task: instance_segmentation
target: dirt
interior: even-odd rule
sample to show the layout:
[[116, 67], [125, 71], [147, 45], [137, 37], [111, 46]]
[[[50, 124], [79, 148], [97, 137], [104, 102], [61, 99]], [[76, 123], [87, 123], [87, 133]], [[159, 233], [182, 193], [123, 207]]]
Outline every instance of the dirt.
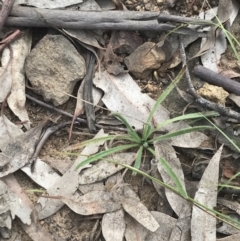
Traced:
[[[76, 214], [66, 206], [52, 216], [39, 223], [48, 230], [50, 234], [58, 236], [63, 240], [74, 241], [93, 241], [89, 238], [91, 233], [101, 216], [84, 217]], [[61, 165], [63, 171], [73, 163], [74, 158], [63, 153], [64, 148], [71, 144], [78, 143], [84, 140], [86, 137], [75, 133], [84, 127], [75, 127], [74, 132], [70, 141], [68, 140], [69, 136], [69, 127], [66, 128], [52, 135], [44, 146], [40, 154], [40, 158], [46, 162], [55, 169], [55, 167]], [[202, 0], [179, 0], [174, 8], [170, 8], [168, 4], [163, 4], [164, 1], [152, 0], [126, 0], [125, 3], [128, 9], [137, 11], [141, 10], [164, 11], [168, 11], [174, 14], [185, 14], [189, 16], [197, 15], [202, 8], [206, 8]], [[133, 189], [139, 196], [142, 202], [146, 205], [149, 210], [158, 210], [158, 195], [151, 184], [139, 176], [133, 176], [128, 171], [124, 178], [125, 182], [130, 184]], [[53, 119], [57, 119], [60, 115], [40, 106], [35, 104], [31, 101], [27, 101], [26, 107], [34, 127], [49, 116]], [[167, 109], [174, 115], [180, 114], [186, 105], [175, 89], [164, 104]], [[157, 98], [166, 86], [160, 83], [151, 75], [148, 79], [138, 84], [152, 97]], [[23, 172], [18, 171], [15, 175], [20, 184], [25, 191], [32, 189], [41, 189], [36, 185]], [[19, 240], [24, 241], [29, 241], [31, 240], [18, 225], [15, 220], [13, 223], [13, 234], [18, 234]], [[74, 113], [75, 103], [75, 99], [70, 99], [67, 103], [58, 108], [60, 108], [70, 113]], [[199, 50], [199, 40], [188, 48], [188, 53], [191, 57]], [[226, 61], [236, 67], [236, 63], [232, 60], [236, 57], [227, 52], [224, 57]], [[29, 198], [35, 203], [38, 199], [38, 195], [28, 191]], [[35, 34], [39, 31], [35, 30], [34, 45], [45, 32], [43, 29], [40, 34]], [[13, 122], [17, 120], [6, 107], [5, 113]], [[234, 35], [239, 39], [239, 28], [232, 27]], [[211, 6], [217, 6], [219, 1], [210, 1]], [[59, 122], [69, 120], [65, 117], [60, 116]], [[179, 87], [185, 89], [187, 83], [181, 83]], [[194, 66], [198, 60], [194, 60], [189, 64]], [[239, 22], [239, 15], [236, 21]], [[34, 95], [30, 90], [28, 92]], [[98, 224], [98, 229], [100, 228], [100, 224]]]

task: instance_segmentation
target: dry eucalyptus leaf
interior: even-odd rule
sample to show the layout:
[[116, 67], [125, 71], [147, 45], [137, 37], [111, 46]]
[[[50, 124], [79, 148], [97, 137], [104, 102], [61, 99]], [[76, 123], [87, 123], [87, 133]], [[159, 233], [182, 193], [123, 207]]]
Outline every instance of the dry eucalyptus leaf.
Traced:
[[[13, 174], [8, 175], [2, 178], [4, 182], [9, 188], [9, 189], [17, 195], [19, 200], [21, 200], [21, 207], [25, 205], [26, 205], [32, 209], [33, 209], [32, 213], [31, 214], [31, 224], [26, 224], [22, 222], [18, 222], [18, 223], [22, 228], [29, 236], [33, 241], [43, 241], [41, 240], [48, 241], [54, 241], [51, 235], [45, 230], [43, 226], [39, 225], [39, 221], [36, 212], [33, 208], [33, 204], [19, 184]], [[54, 235], [57, 241], [58, 240], [60, 239], [55, 235]]]
[[162, 46], [158, 47], [158, 45], [152, 42], [146, 42], [140, 46], [130, 55], [124, 59], [124, 63], [125, 63], [129, 71], [137, 78], [143, 79], [147, 77], [152, 71], [154, 69], [158, 69], [161, 65], [166, 59], [167, 58]]
[[20, 127], [19, 127], [14, 124], [4, 115], [0, 116], [0, 136], [5, 138], [0, 138], [0, 150], [2, 150], [10, 141], [13, 142], [17, 136], [21, 135], [23, 132]]
[[26, 100], [25, 91], [25, 73], [24, 68], [25, 60], [31, 49], [32, 37], [30, 32], [26, 32], [22, 37], [16, 40], [9, 45], [9, 46], [12, 50], [11, 72], [12, 76], [12, 83], [10, 96], [8, 97], [7, 101], [10, 108], [13, 112], [21, 121], [25, 123], [24, 125], [26, 129], [30, 129], [30, 122], [25, 105]]
[[126, 225], [125, 236], [126, 241], [146, 241], [145, 239], [149, 231], [145, 228], [133, 218], [129, 215], [125, 215], [125, 221]]
[[97, 182], [95, 183], [83, 185], [79, 185], [78, 189], [82, 192], [81, 193], [85, 194], [93, 191], [104, 191], [106, 190], [105, 185], [105, 183], [101, 182]]
[[15, 137], [15, 139], [2, 149], [2, 153], [0, 153], [1, 162], [0, 167], [0, 177], [2, 177], [14, 172], [26, 165], [31, 163], [31, 158], [34, 153], [37, 142], [38, 143], [40, 136], [42, 132], [42, 128], [45, 123], [45, 121], [38, 126], [29, 130], [26, 132], [22, 134]]
[[[15, 216], [16, 216], [20, 218], [22, 222], [29, 225], [31, 224], [31, 220], [30, 216], [32, 211], [28, 206], [24, 204], [22, 200], [13, 192], [9, 189], [9, 188], [4, 182], [0, 181], [0, 196], [1, 202], [0, 211], [1, 217], [0, 219], [2, 219], [2, 214], [7, 212], [8, 210], [11, 214], [11, 216], [14, 220]], [[11, 228], [11, 224], [10, 227], [9, 227], [9, 223], [7, 226], [9, 228]], [[6, 217], [5, 221], [8, 220]]]
[[[141, 93], [141, 89], [129, 74], [123, 74], [118, 76], [110, 75], [106, 71], [99, 73], [95, 73], [94, 83], [97, 87], [103, 89], [104, 93], [102, 100], [107, 107], [111, 111], [120, 113], [124, 116], [131, 126], [135, 127], [135, 129], [142, 129], [144, 123], [145, 123], [150, 112], [149, 108], [151, 109], [156, 102], [146, 94]], [[160, 106], [154, 116], [155, 119], [157, 119], [158, 123], [167, 120], [169, 117], [169, 113], [164, 107]]]
[[236, 234], [233, 235], [229, 236], [228, 236], [224, 238], [218, 239], [215, 240], [220, 241], [239, 241], [240, 239], [240, 233]]
[[144, 204], [139, 200], [139, 198], [129, 186], [122, 186], [124, 187], [119, 187], [114, 193], [114, 200], [121, 203], [124, 210], [133, 217], [137, 221], [147, 229], [152, 232], [155, 232], [159, 227], [159, 225], [152, 215], [148, 210]]
[[233, 201], [222, 199], [218, 199], [217, 202], [218, 203], [224, 206], [229, 208], [229, 209], [233, 210], [238, 214], [240, 215], [240, 205], [237, 201]]
[[124, 70], [124, 66], [122, 65], [121, 64], [118, 57], [113, 51], [112, 45], [109, 43], [106, 50], [104, 57], [103, 65], [107, 72], [114, 75], [119, 75], [127, 72], [128, 71]]
[[[228, 235], [239, 234], [240, 232], [240, 230], [236, 228], [225, 222], [224, 222], [220, 224], [222, 225], [217, 227], [217, 232], [223, 234]], [[229, 213], [227, 216], [232, 219], [239, 222], [240, 220], [240, 215], [239, 215], [235, 213]], [[240, 225], [237, 226], [240, 227]]]
[[191, 233], [190, 229], [191, 225], [191, 214], [192, 208], [190, 203], [186, 203], [182, 208], [182, 209], [177, 220], [173, 229], [170, 236], [169, 241], [191, 241]]
[[[84, 105], [83, 90], [85, 81], [83, 80], [78, 90], [77, 97], [77, 101], [75, 109], [75, 111], [74, 115], [77, 116], [84, 113]], [[94, 86], [92, 87], [93, 103], [95, 107], [99, 102], [101, 99], [102, 95], [102, 91]]]
[[3, 102], [4, 100], [10, 92], [12, 84], [12, 71], [11, 73], [12, 66], [11, 61], [12, 63], [12, 49], [5, 47], [2, 53], [1, 61], [2, 67], [0, 67], [0, 77], [1, 75], [0, 82], [0, 102]]
[[[79, 43], [80, 44], [85, 48], [90, 51], [94, 54], [97, 60], [100, 69], [101, 64], [97, 53], [96, 52], [94, 47], [96, 47], [102, 49], [100, 45], [97, 42], [95, 38], [96, 37], [91, 36], [90, 35], [87, 31], [83, 30], [80, 30], [79, 34], [78, 31], [79, 30], [63, 30], [63, 34], [64, 33], [72, 38], [75, 38]], [[81, 31], [84, 31], [86, 32], [83, 32], [83, 36], [81, 36]]]
[[20, 169], [24, 172], [36, 183], [42, 187], [46, 189], [50, 188], [61, 176], [56, 172], [47, 164], [45, 162], [38, 158], [35, 162], [34, 165], [34, 171], [33, 169], [32, 171], [30, 166], [26, 166]]
[[106, 241], [113, 241], [111, 240], [118, 241], [122, 241], [124, 237], [125, 229], [126, 227], [124, 217], [124, 211], [121, 209], [118, 210], [114, 212], [104, 214], [104, 215], [102, 219], [102, 229], [103, 237], [104, 237]]
[[159, 224], [159, 228], [154, 232], [149, 232], [147, 236], [146, 237], [145, 241], [168, 241], [173, 229], [175, 225], [177, 220], [174, 218], [167, 215], [166, 214], [154, 211], [151, 211], [152, 214]]
[[[96, 165], [94, 165], [87, 169], [82, 171], [79, 176], [79, 184], [88, 184], [93, 183], [104, 180], [105, 179], [110, 176], [123, 169], [124, 167], [120, 165], [117, 165], [106, 160], [101, 160], [103, 161], [99, 161]], [[118, 162], [121, 164], [131, 165], [134, 161], [136, 157], [136, 153], [119, 153], [112, 156], [107, 157], [106, 159], [116, 161], [114, 162]]]
[[[96, 142], [98, 143], [94, 143], [90, 144], [84, 148], [80, 156], [76, 159], [74, 163], [69, 170], [50, 187], [47, 190], [48, 194], [54, 196], [63, 196], [70, 197], [75, 193], [78, 188], [79, 184], [78, 183], [79, 173], [84, 169], [91, 166], [92, 165], [87, 165], [80, 168], [76, 170], [77, 165], [81, 163], [82, 161], [86, 160], [87, 156], [91, 155], [97, 152], [99, 148], [99, 146], [103, 144], [105, 142]], [[41, 198], [38, 200], [37, 211], [38, 211], [39, 219], [43, 219], [50, 216], [58, 211], [64, 204], [62, 200], [58, 199], [51, 199]], [[100, 130], [96, 136], [93, 138], [98, 138], [103, 137], [108, 135], [104, 134], [103, 130]]]
[[74, 29], [63, 29], [64, 32], [70, 36], [84, 43], [93, 47], [95, 47], [99, 49], [105, 49], [99, 43], [99, 42], [104, 44], [104, 41], [102, 35], [99, 35], [96, 31], [92, 30]]
[[[117, 76], [111, 75], [105, 71], [100, 73], [95, 73], [94, 83], [97, 87], [102, 89], [104, 93], [102, 100], [109, 110], [113, 112], [117, 112], [123, 115], [130, 125], [134, 127], [137, 130], [142, 130], [143, 126], [146, 122], [150, 112], [156, 102], [146, 94], [141, 93], [141, 89], [129, 74], [124, 74]], [[207, 136], [199, 132], [192, 133], [188, 133], [171, 139], [171, 144], [180, 147], [196, 148], [205, 140], [209, 138]], [[164, 107], [160, 105], [154, 114], [153, 119], [156, 125], [161, 123], [169, 119], [169, 113]], [[176, 123], [170, 124], [163, 128], [169, 132], [178, 130], [191, 127], [183, 122]], [[192, 140], [191, 142], [188, 140]]]
[[[210, 31], [209, 31], [207, 40], [205, 39], [202, 40], [202, 48], [195, 57], [201, 55], [201, 58], [203, 65], [216, 72], [220, 72], [219, 61], [220, 63], [221, 56], [226, 50], [227, 46], [227, 42], [225, 33], [217, 26], [212, 26]], [[211, 20], [217, 14], [219, 20], [224, 24], [229, 20], [231, 26], [238, 13], [240, 5], [238, 1], [230, 1], [220, 0], [218, 8], [210, 9], [205, 12], [203, 17], [203, 13], [200, 14], [200, 18], [205, 18], [207, 20]], [[219, 23], [216, 21], [217, 25]]]
[[227, 97], [230, 99], [239, 107], [240, 107], [240, 96], [238, 96], [234, 94], [231, 94]]
[[113, 200], [111, 195], [109, 192], [103, 191], [93, 191], [81, 196], [80, 196], [76, 199], [74, 199], [66, 197], [61, 196], [61, 200], [72, 210], [77, 213], [81, 215], [89, 215], [106, 213], [115, 211], [121, 208], [121, 204]]
[[[212, 209], [216, 208], [219, 172], [219, 164], [223, 146], [221, 146], [214, 156], [213, 156], [200, 181], [198, 191], [196, 192], [194, 200]], [[200, 241], [207, 240], [216, 240], [216, 218], [210, 215], [204, 211], [194, 206], [193, 205], [192, 215], [191, 228], [191, 232], [192, 240]], [[201, 225], [198, 224], [201, 223]]]
[[[184, 189], [185, 188], [184, 177], [184, 175], [181, 166], [180, 160], [178, 159], [174, 149], [169, 143], [168, 141], [163, 141], [159, 142], [155, 142], [154, 144], [156, 155], [157, 168], [162, 177], [164, 183], [165, 183], [176, 188], [176, 185], [172, 179], [167, 173], [164, 168], [158, 160], [160, 158], [162, 158], [166, 160], [171, 167], [171, 168], [175, 173], [181, 182], [181, 183]], [[186, 205], [187, 201], [182, 198], [168, 189], [165, 189], [166, 196], [168, 200], [169, 203], [174, 211], [177, 215], [180, 215], [182, 208]]]

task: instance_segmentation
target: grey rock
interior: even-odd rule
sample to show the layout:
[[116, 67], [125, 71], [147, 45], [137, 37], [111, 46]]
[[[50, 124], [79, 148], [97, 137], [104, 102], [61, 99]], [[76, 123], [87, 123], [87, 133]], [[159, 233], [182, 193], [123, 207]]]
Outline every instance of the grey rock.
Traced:
[[133, 53], [124, 59], [124, 62], [128, 69], [130, 73], [134, 75], [136, 78], [143, 79], [147, 77], [152, 71], [152, 70], [157, 69], [160, 67], [162, 62], [165, 61], [166, 57], [165, 53], [162, 49], [160, 45], [160, 47], [154, 43], [150, 42], [146, 42], [138, 47]]
[[66, 102], [69, 98], [68, 94], [72, 93], [74, 86], [78, 80], [83, 79], [86, 73], [85, 61], [81, 55], [77, 51], [71, 42], [62, 35], [46, 35], [35, 47], [28, 56], [26, 60], [25, 67], [27, 77], [31, 83], [33, 88], [36, 93], [43, 95], [45, 101], [52, 101], [54, 105], [58, 106]]

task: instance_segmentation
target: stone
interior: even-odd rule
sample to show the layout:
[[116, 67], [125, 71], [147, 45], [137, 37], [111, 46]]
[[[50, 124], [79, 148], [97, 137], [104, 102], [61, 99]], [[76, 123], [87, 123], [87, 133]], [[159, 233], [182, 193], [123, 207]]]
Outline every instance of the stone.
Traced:
[[49, 34], [39, 41], [39, 42], [33, 49], [26, 59], [25, 65], [26, 75], [32, 85], [35, 92], [43, 96], [45, 101], [52, 101], [55, 106], [63, 104], [69, 99], [69, 94], [72, 94], [73, 89], [76, 82], [84, 78], [86, 71], [85, 62], [83, 58], [77, 51], [71, 42], [62, 35], [51, 35]]
[[143, 79], [147, 77], [152, 71], [152, 70], [157, 69], [161, 66], [161, 63], [165, 61], [166, 57], [165, 53], [160, 46], [159, 48], [158, 45], [152, 42], [146, 42], [140, 46], [130, 55], [124, 59], [124, 62], [128, 69], [130, 73], [134, 75], [136, 78]]
[[216, 85], [211, 85], [207, 83], [206, 83], [196, 92], [199, 94], [203, 97], [214, 102], [225, 106], [226, 99], [228, 96], [230, 94], [221, 87], [215, 86]]

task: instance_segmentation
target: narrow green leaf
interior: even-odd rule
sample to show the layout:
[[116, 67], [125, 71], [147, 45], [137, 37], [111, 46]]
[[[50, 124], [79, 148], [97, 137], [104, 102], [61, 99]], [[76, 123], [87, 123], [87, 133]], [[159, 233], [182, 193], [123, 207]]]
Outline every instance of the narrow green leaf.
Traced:
[[128, 144], [126, 145], [118, 146], [101, 152], [97, 153], [93, 155], [92, 155], [82, 162], [80, 163], [76, 166], [76, 170], [80, 167], [93, 162], [98, 160], [104, 157], [115, 153], [118, 152], [129, 149], [135, 147], [140, 146], [137, 144]]
[[144, 124], [144, 126], [142, 136], [142, 140], [147, 141], [147, 139], [148, 139], [150, 135], [152, 130], [152, 126], [149, 124], [148, 123]]
[[164, 140], [174, 137], [179, 136], [184, 134], [193, 132], [205, 129], [211, 129], [214, 127], [208, 126], [194, 126], [196, 127], [192, 127], [184, 129], [170, 133], [162, 135], [152, 139], [152, 140], [149, 141], [149, 143], [154, 143], [152, 142]]
[[[173, 180], [176, 186], [178, 191], [182, 197], [187, 198], [188, 196], [186, 191], [181, 182], [181, 181], [176, 174], [172, 169], [171, 167], [166, 160], [162, 158], [158, 158], [157, 160], [161, 163], [164, 169], [172, 180]], [[155, 151], [151, 148], [147, 148], [149, 152], [151, 152], [157, 159]]]
[[113, 115], [117, 118], [126, 126], [129, 131], [129, 135], [135, 139], [140, 142], [141, 140], [141, 139], [136, 132], [132, 127], [123, 116], [118, 113], [113, 113]]
[[182, 68], [180, 72], [178, 74], [173, 81], [160, 96], [157, 100], [155, 104], [150, 112], [149, 117], [148, 115], [147, 123], [150, 124], [154, 114], [159, 106], [166, 98], [169, 94], [174, 88], [176, 85], [181, 79], [185, 72], [186, 68], [185, 66], [184, 68]]
[[240, 152], [240, 148], [237, 144], [236, 146], [236, 143], [230, 138], [217, 126], [207, 118], [204, 116], [204, 118], [216, 128], [229, 142], [235, 147], [238, 152]]
[[133, 141], [136, 139], [132, 139], [129, 135], [109, 135], [105, 137], [95, 138], [79, 143], [78, 148], [80, 148], [86, 146], [90, 144], [92, 144], [104, 141], [113, 140], [120, 140]]
[[230, 178], [227, 182], [222, 185], [218, 185], [221, 187], [218, 189], [218, 194], [224, 187], [228, 186], [226, 187], [230, 187], [229, 184], [230, 182], [231, 184], [231, 181], [238, 177], [240, 174], [240, 172], [237, 173]]
[[159, 124], [156, 128], [152, 130], [151, 134], [152, 134], [168, 124], [173, 123], [179, 121], [191, 119], [203, 118], [203, 116], [211, 117], [214, 116], [219, 116], [219, 113], [215, 111], [208, 111], [210, 112], [200, 113], [192, 113], [179, 116], [176, 117], [165, 121]]
[[[140, 146], [140, 148], [138, 150], [136, 158], [134, 165], [134, 168], [139, 169], [141, 164], [143, 150], [143, 146]], [[135, 175], [138, 173], [134, 171], [133, 174], [134, 175]]]

